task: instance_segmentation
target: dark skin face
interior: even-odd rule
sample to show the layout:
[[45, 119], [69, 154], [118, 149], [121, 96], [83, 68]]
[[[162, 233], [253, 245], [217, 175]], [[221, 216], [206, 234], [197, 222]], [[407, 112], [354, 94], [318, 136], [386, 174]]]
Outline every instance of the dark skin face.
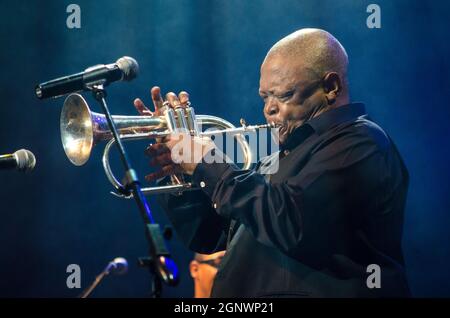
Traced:
[[278, 54], [267, 57], [261, 67], [260, 86], [259, 93], [264, 102], [264, 115], [268, 123], [275, 123], [280, 127], [279, 134], [279, 142], [281, 145], [285, 143], [292, 132], [308, 120], [315, 117], [332, 108], [348, 103], [348, 98], [342, 94], [342, 86], [338, 73], [330, 72], [321, 76], [308, 69], [301, 61], [294, 60]]

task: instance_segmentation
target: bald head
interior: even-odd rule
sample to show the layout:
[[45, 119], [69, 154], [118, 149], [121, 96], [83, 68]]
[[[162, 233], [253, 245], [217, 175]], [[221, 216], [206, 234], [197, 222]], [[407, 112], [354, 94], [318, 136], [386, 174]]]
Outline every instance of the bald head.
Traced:
[[203, 261], [212, 260], [218, 258], [223, 257], [225, 253], [225, 251], [221, 251], [211, 254], [207, 254], [195, 253], [194, 259], [198, 261]]
[[347, 90], [347, 79], [348, 57], [344, 48], [336, 38], [324, 30], [306, 28], [308, 29], [301, 29], [287, 36], [276, 43], [268, 52], [265, 60], [274, 57], [281, 57], [293, 64], [300, 65], [309, 73], [317, 78], [321, 78], [328, 72], [336, 72], [341, 78], [344, 90]]
[[347, 76], [348, 59], [345, 49], [332, 35], [325, 31], [317, 29], [301, 29], [280, 40], [270, 50], [261, 66], [259, 94], [264, 102], [263, 112], [267, 122], [276, 124], [279, 128], [279, 143], [284, 144], [292, 134], [295, 129], [307, 121], [320, 115], [325, 112], [349, 104], [349, 98]]

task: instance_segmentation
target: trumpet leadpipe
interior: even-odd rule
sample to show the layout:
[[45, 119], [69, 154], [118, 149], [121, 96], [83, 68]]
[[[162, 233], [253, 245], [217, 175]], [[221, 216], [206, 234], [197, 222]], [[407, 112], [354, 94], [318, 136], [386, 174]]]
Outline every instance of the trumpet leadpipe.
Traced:
[[221, 134], [226, 134], [237, 135], [250, 132], [256, 132], [261, 129], [266, 129], [275, 128], [274, 125], [270, 124], [263, 124], [259, 125], [252, 125], [233, 128], [218, 130], [209, 130], [201, 133], [201, 136], [211, 136]]

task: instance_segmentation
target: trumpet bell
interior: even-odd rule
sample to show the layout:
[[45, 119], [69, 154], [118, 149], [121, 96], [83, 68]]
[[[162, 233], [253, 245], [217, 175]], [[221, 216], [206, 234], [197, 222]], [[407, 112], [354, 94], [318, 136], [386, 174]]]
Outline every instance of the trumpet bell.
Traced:
[[[61, 138], [64, 150], [69, 160], [75, 165], [80, 166], [87, 162], [94, 146], [102, 141], [107, 141], [113, 138], [112, 133], [109, 128], [106, 117], [102, 114], [91, 111], [87, 102], [80, 94], [71, 94], [65, 99], [60, 118], [60, 128]], [[142, 133], [147, 133], [150, 138], [150, 133], [159, 134], [167, 130], [166, 120], [160, 116], [131, 116], [113, 115], [112, 118], [121, 137], [126, 136], [131, 136]]]
[[91, 151], [94, 145], [94, 122], [91, 117], [91, 113], [87, 103], [81, 95], [77, 94], [71, 94], [65, 100], [61, 114], [60, 121], [61, 140], [65, 152], [69, 160], [76, 166], [80, 166], [87, 162], [90, 156]]

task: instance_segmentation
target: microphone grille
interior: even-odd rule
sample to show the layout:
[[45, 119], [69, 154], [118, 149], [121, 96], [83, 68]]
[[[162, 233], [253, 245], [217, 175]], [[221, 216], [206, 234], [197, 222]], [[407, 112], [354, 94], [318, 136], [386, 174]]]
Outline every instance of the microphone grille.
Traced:
[[17, 160], [18, 169], [24, 171], [28, 171], [32, 170], [35, 166], [36, 162], [36, 159], [34, 155], [31, 151], [25, 149], [21, 149], [17, 151], [14, 154]]
[[134, 58], [126, 56], [119, 58], [116, 62], [116, 63], [118, 67], [123, 73], [124, 74], [123, 79], [125, 81], [130, 81], [138, 76], [139, 70], [139, 66], [137, 62]]
[[122, 257], [117, 257], [112, 261], [113, 265], [110, 272], [116, 275], [120, 275], [125, 274], [128, 270], [128, 263], [126, 259]]

